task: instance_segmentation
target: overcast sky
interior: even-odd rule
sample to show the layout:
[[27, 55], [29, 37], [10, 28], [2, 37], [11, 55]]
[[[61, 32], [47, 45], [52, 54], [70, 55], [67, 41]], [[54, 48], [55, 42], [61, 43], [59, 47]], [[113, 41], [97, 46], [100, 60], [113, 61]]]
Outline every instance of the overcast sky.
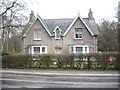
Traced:
[[26, 0], [28, 4], [29, 9], [28, 12], [30, 13], [31, 10], [33, 10], [36, 16], [37, 12], [41, 17], [45, 19], [45, 18], [49, 19], [54, 18], [72, 18], [76, 17], [77, 13], [79, 12], [80, 14], [83, 18], [87, 18], [88, 16], [89, 9], [91, 8], [93, 12], [93, 15], [96, 21], [98, 22], [103, 18], [107, 19], [111, 21], [114, 20], [114, 16], [116, 15], [118, 3], [120, 0]]

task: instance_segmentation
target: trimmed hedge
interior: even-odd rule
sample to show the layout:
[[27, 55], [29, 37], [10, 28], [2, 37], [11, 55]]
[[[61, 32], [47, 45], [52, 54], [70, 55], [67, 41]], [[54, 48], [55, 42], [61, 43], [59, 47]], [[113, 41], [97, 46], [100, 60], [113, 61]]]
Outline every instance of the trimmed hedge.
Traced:
[[29, 61], [30, 63], [31, 59], [31, 55], [29, 54], [13, 54], [15, 55], [11, 55], [3, 56], [2, 59], [2, 65], [3, 67], [14, 68], [20, 68], [27, 67]]
[[[35, 55], [29, 54], [17, 54], [5, 56], [2, 57], [2, 67], [13, 68], [44, 68], [42, 67], [46, 68], [50, 68], [51, 67], [67, 69], [67, 68], [74, 69], [101, 69], [103, 70], [108, 69], [112, 69], [119, 70], [120, 68], [120, 62], [119, 55], [116, 51], [115, 53], [110, 52], [108, 53], [103, 53], [81, 54], [76, 54], [78, 55], [72, 54], [68, 54], [64, 55], [60, 54], [60, 55], [42, 54], [43, 55], [39, 54], [33, 54]], [[114, 59], [115, 60], [111, 61], [112, 59], [109, 58], [114, 57]]]

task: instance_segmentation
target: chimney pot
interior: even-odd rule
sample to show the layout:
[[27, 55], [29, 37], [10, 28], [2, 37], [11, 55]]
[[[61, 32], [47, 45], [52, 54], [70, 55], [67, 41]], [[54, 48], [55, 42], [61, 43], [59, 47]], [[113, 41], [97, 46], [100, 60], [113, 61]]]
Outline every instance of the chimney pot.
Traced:
[[93, 21], [94, 20], [93, 15], [93, 13], [90, 7], [88, 15], [89, 21]]
[[34, 20], [35, 16], [34, 17], [34, 13], [31, 9], [31, 12], [29, 22], [32, 22]]

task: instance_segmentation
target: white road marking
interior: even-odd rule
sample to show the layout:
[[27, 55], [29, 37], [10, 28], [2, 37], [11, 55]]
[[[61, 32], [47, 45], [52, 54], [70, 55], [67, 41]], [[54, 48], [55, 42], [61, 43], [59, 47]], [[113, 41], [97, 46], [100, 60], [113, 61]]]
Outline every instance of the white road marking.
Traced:
[[111, 76], [109, 77], [113, 76], [114, 77], [119, 77], [120, 75], [120, 74], [70, 74], [64, 73], [66, 74], [62, 73], [45, 73], [41, 72], [43, 73], [39, 72], [30, 72], [16, 71], [7, 71], [1, 70], [3, 71], [0, 71], [1, 72], [4, 74], [4, 73], [15, 74], [19, 74], [32, 75], [43, 75], [54, 76], [58, 75], [56, 76], [76, 76], [77, 77], [82, 76], [86, 77], [87, 76], [91, 77], [94, 76], [103, 77], [101, 76], [107, 77]]
[[1, 80], [12, 81], [25, 82], [38, 83], [51, 84], [62, 84], [66, 85], [64, 84], [68, 85], [66, 84], [70, 85], [74, 85], [87, 84], [92, 85], [93, 84], [97, 85], [95, 84], [99, 85], [97, 84], [102, 84], [109, 85], [107, 84], [111, 85], [109, 84], [114, 85], [112, 84], [117, 85], [119, 84], [116, 82], [64, 82], [56, 81], [58, 82], [50, 81], [39, 81], [31, 80], [27, 80], [13, 79], [0, 79]]

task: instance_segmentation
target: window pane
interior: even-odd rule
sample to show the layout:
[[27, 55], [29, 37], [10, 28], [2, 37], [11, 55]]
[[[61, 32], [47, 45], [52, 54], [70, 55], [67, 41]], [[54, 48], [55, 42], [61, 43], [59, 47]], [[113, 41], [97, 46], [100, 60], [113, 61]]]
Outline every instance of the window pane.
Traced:
[[75, 38], [82, 38], [82, 29], [76, 29], [75, 32]]
[[36, 54], [40, 53], [40, 47], [34, 47], [34, 54]]
[[87, 53], [87, 47], [85, 47], [85, 53]]
[[34, 39], [39, 39], [37, 40], [41, 39], [41, 34], [40, 30], [35, 30], [34, 35]]
[[73, 47], [70, 47], [70, 53], [73, 53], [74, 49], [73, 51]]
[[57, 28], [56, 33], [56, 39], [60, 39], [60, 32]]
[[45, 47], [42, 47], [42, 53], [45, 53]]
[[82, 47], [76, 47], [76, 53], [82, 53]]

